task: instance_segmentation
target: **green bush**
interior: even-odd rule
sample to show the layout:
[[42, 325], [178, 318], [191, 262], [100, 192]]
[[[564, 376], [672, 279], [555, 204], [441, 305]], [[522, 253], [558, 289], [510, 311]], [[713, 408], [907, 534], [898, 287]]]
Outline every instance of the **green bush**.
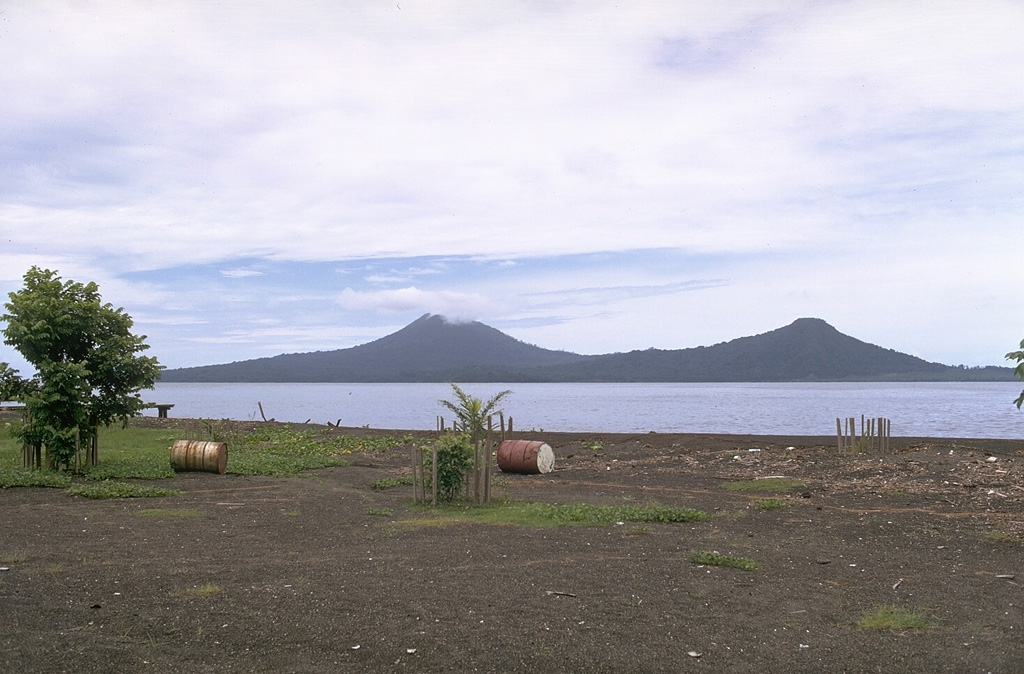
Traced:
[[[473, 465], [473, 448], [468, 435], [449, 433], [444, 435], [436, 441], [437, 457], [437, 497], [439, 501], [450, 501], [456, 498], [461, 492], [466, 471], [470, 470]], [[425, 452], [424, 481], [427, 492], [433, 489], [432, 479], [433, 473], [432, 454]]]

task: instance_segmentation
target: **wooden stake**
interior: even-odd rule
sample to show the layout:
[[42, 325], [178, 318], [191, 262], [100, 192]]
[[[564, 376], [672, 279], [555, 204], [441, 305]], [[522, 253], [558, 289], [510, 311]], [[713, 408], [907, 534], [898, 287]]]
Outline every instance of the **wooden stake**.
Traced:
[[437, 495], [438, 487], [437, 489], [438, 459], [438, 451], [436, 445], [432, 449], [432, 503], [435, 508], [437, 504]]
[[485, 448], [484, 481], [484, 502], [488, 504], [490, 500], [491, 482], [492, 458], [493, 436], [493, 428], [492, 417], [489, 415]]

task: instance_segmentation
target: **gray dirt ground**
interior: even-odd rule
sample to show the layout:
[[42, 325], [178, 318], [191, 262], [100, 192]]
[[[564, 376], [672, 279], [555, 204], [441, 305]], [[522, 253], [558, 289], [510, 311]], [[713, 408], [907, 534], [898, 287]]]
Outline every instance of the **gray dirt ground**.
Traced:
[[[0, 491], [0, 606], [0, 672], [555, 672], [1024, 672], [1024, 442], [894, 439], [896, 454], [839, 457], [831, 439], [681, 435], [545, 434], [541, 438], [556, 448], [556, 472], [544, 476], [498, 475], [495, 497], [555, 503], [657, 503], [698, 508], [714, 516], [704, 523], [534, 529], [480, 524], [435, 525], [410, 503], [411, 487], [373, 491], [373, 479], [409, 473], [407, 448], [354, 457], [352, 465], [285, 479], [185, 473], [163, 483], [186, 491], [177, 498], [93, 501], [42, 488]], [[766, 495], [725, 490], [726, 482], [772, 475], [797, 477], [807, 485], [781, 497], [789, 507], [765, 512], [752, 505]], [[864, 630], [855, 625], [861, 614], [883, 604], [919, 610], [932, 626], [917, 630]], [[758, 571], [698, 566], [687, 559], [696, 550], [710, 550], [757, 560]], [[392, 509], [392, 516], [370, 514], [371, 509]]]

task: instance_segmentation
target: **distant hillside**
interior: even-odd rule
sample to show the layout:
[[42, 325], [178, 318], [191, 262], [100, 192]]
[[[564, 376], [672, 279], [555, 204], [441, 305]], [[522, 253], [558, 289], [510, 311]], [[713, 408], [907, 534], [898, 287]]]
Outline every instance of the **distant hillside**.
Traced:
[[452, 323], [437, 315], [425, 315], [397, 332], [364, 345], [341, 350], [284, 355], [225, 364], [164, 371], [163, 382], [650, 382], [902, 381], [986, 381], [1014, 379], [1010, 368], [991, 367], [966, 369], [934, 363], [857, 340], [841, 333], [821, 319], [803, 318], [777, 330], [710, 346], [675, 350], [652, 349], [596, 356], [549, 350], [526, 344], [479, 322]]
[[524, 343], [479, 322], [465, 323], [449, 322], [439, 315], [425, 315], [399, 331], [369, 343], [347, 349], [284, 355], [225, 364], [164, 371], [162, 381], [217, 382], [430, 382], [503, 380], [516, 372], [587, 360], [587, 356], [544, 349]]
[[584, 364], [567, 364], [551, 368], [550, 377], [568, 381], [671, 382], [771, 382], [794, 381], [915, 381], [1012, 380], [1010, 369], [993, 367], [969, 369], [947, 366], [863, 342], [840, 332], [820, 318], [802, 318], [787, 326], [759, 335], [740, 338], [713, 346], [676, 350], [653, 349], [601, 356]]

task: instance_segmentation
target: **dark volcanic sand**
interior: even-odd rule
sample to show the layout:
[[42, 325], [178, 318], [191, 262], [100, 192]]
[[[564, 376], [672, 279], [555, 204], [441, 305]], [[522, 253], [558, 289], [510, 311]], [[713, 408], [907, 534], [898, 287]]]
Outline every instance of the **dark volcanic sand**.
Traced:
[[[45, 488], [0, 491], [0, 586], [0, 671], [7, 672], [555, 672], [1024, 672], [1024, 443], [1018, 441], [894, 439], [894, 455], [838, 457], [832, 438], [542, 433], [558, 457], [555, 472], [544, 476], [497, 475], [496, 497], [557, 503], [657, 503], [705, 509], [714, 518], [698, 523], [538, 529], [472, 524], [436, 526], [402, 523], [423, 514], [410, 506], [411, 487], [375, 492], [369, 485], [379, 477], [408, 474], [408, 448], [352, 457], [352, 465], [284, 479], [189, 473], [159, 483], [186, 491], [178, 498], [92, 501]], [[771, 475], [796, 476], [808, 485], [785, 496], [788, 508], [764, 512], [751, 505], [765, 494], [726, 491], [723, 483]], [[934, 625], [921, 631], [863, 630], [854, 625], [862, 613], [880, 604], [919, 609]], [[756, 559], [759, 571], [703, 567], [687, 561], [696, 549]], [[394, 509], [390, 518], [367, 513], [382, 508]], [[598, 452], [583, 445], [598, 439], [605, 444]]]

